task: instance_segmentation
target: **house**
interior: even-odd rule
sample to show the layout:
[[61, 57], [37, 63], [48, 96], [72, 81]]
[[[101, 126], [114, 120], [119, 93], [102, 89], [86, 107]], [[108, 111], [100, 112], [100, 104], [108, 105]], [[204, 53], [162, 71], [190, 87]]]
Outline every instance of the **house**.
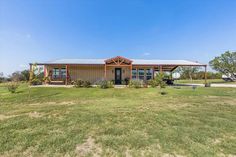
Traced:
[[[127, 78], [132, 79], [149, 80], [154, 78], [154, 73], [158, 71], [159, 72], [171, 72], [179, 66], [201, 66], [205, 67], [205, 73], [207, 65], [205, 64], [201, 64], [197, 62], [188, 61], [184, 60], [156, 60], [130, 59], [119, 56], [107, 59], [66, 59], [56, 60], [51, 62], [39, 63], [36, 64], [44, 66], [44, 76], [50, 78], [51, 82], [63, 82], [67, 85], [70, 81], [78, 79], [89, 81], [92, 83], [94, 83], [99, 80], [104, 79], [109, 80], [113, 80], [115, 84], [121, 84], [123, 80]], [[33, 64], [30, 64], [30, 70]]]

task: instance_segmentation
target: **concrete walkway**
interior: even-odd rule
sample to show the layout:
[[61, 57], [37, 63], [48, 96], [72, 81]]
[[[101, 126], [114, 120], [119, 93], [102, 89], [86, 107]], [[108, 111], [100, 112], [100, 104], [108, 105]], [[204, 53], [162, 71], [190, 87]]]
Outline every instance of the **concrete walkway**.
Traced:
[[[74, 86], [72, 85], [37, 85], [33, 86], [29, 86], [32, 87], [54, 87], [58, 88], [56, 87], [71, 88]], [[225, 87], [236, 88], [236, 84], [211, 84], [211, 87]], [[203, 87], [206, 85], [202, 84], [193, 84], [187, 83], [189, 84], [174, 84], [174, 86], [198, 86]], [[128, 86], [122, 85], [114, 85], [114, 88], [125, 88]], [[98, 85], [92, 85], [92, 87], [96, 87]]]

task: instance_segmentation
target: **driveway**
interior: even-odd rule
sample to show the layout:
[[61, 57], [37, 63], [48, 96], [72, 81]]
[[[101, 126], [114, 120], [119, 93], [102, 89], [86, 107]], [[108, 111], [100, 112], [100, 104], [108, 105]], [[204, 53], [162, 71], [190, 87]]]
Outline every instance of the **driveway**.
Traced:
[[[222, 84], [224, 83], [220, 84], [213, 84], [215, 83], [211, 84], [211, 87], [227, 87], [236, 88], [236, 84]], [[174, 85], [181, 86], [200, 86], [204, 87], [206, 85], [202, 84], [176, 84]]]

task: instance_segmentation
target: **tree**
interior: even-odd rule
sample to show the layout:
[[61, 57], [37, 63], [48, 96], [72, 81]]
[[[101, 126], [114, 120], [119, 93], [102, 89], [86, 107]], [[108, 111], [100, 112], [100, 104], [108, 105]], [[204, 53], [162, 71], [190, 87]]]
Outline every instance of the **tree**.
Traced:
[[2, 72], [0, 72], [0, 83], [4, 81], [5, 80], [4, 76]]
[[192, 67], [188, 67], [182, 66], [184, 67], [180, 67], [177, 69], [177, 73], [178, 71], [181, 75], [181, 78], [185, 78], [185, 79], [189, 78], [191, 81], [193, 79], [193, 75], [197, 73], [199, 71], [199, 67], [191, 66]]
[[23, 75], [24, 81], [29, 81], [30, 74], [29, 70], [24, 70], [22, 71], [21, 72], [22, 77]]
[[235, 81], [236, 79], [236, 52], [234, 52], [226, 51], [225, 53], [221, 54], [222, 55], [216, 57], [212, 60], [209, 63], [212, 68], [213, 69], [227, 76], [233, 80]]
[[22, 74], [20, 73], [22, 72], [17, 71], [15, 73], [14, 71], [10, 77], [12, 81], [23, 81], [24, 78]]

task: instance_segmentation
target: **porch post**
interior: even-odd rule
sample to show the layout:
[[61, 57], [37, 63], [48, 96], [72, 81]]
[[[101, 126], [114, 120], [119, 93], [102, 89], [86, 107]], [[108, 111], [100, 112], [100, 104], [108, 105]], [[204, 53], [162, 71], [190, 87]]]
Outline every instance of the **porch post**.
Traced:
[[136, 79], [139, 79], [138, 68], [136, 66]]
[[160, 64], [159, 69], [160, 74], [162, 74], [162, 64], [161, 66]]
[[130, 80], [132, 80], [132, 63], [130, 66]]
[[68, 65], [66, 65], [66, 82], [65, 82], [67, 86], [68, 84]]
[[151, 67], [153, 68], [152, 71], [152, 79], [156, 78], [155, 77], [154, 75], [155, 73], [155, 66]]
[[[46, 65], [44, 65], [44, 78], [48, 77], [47, 76], [47, 72]], [[46, 78], [44, 81], [45, 85], [47, 81], [46, 82]]]
[[207, 82], [207, 65], [203, 66], [205, 67], [205, 73], [204, 78], [205, 76], [205, 85]]
[[107, 67], [105, 62], [105, 69], [104, 73], [105, 72], [104, 77], [106, 80], [107, 76], [107, 73], [106, 75]]
[[44, 77], [46, 77], [46, 66], [44, 64]]

